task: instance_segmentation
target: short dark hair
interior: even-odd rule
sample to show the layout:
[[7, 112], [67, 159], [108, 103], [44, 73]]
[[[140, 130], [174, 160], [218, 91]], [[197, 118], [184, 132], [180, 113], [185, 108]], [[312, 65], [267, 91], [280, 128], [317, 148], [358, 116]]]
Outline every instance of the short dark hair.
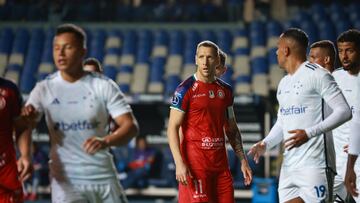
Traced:
[[308, 36], [304, 31], [298, 28], [290, 28], [283, 32], [282, 37], [287, 38], [293, 39], [294, 40], [305, 50], [307, 49], [309, 41]]
[[221, 66], [225, 66], [226, 64], [226, 60], [227, 56], [225, 52], [223, 52], [220, 48], [219, 52], [220, 60], [220, 64]]
[[333, 42], [329, 40], [322, 40], [317, 42], [316, 42], [312, 44], [311, 43], [310, 49], [315, 48], [321, 48], [325, 49], [328, 53], [327, 53], [334, 61], [336, 57], [336, 50]]
[[56, 33], [55, 35], [57, 36], [64, 33], [73, 33], [80, 42], [82, 47], [85, 48], [86, 48], [86, 41], [87, 39], [85, 31], [80, 27], [74, 24], [66, 23], [67, 24], [62, 24], [57, 27], [56, 29]]
[[94, 58], [90, 57], [92, 58], [88, 58], [84, 60], [83, 64], [84, 66], [87, 65], [91, 65], [95, 66], [97, 70], [95, 71], [98, 72], [102, 73], [103, 72], [103, 68], [102, 68], [101, 64], [98, 59]]
[[207, 40], [200, 42], [197, 46], [196, 53], [196, 55], [199, 48], [200, 47], [210, 47], [214, 48], [216, 53], [217, 53], [218, 56], [219, 54], [219, 48], [214, 42]]
[[354, 43], [356, 48], [359, 50], [360, 50], [360, 31], [355, 29], [351, 29], [346, 31], [342, 33], [341, 33], [337, 39], [337, 43], [346, 42], [350, 42]]

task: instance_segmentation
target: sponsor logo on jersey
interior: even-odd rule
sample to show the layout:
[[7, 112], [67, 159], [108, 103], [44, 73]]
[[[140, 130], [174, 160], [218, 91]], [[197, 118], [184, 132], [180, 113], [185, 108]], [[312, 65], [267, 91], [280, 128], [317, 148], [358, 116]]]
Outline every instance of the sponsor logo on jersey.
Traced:
[[224, 94], [223, 90], [218, 90], [217, 93], [218, 97], [222, 99], [225, 97], [225, 92]]
[[177, 92], [176, 91], [173, 97], [171, 102], [173, 106], [174, 105], [175, 106], [179, 104], [180, 100], [181, 94]]
[[50, 103], [53, 104], [60, 104], [59, 100], [56, 98]]
[[197, 94], [192, 96], [192, 98], [197, 98], [206, 96], [206, 94], [204, 93], [200, 94]]
[[6, 104], [6, 101], [4, 97], [0, 95], [0, 110], [5, 108]]
[[210, 90], [209, 91], [209, 98], [215, 98], [215, 94], [214, 91]]
[[78, 131], [95, 129], [99, 126], [100, 122], [96, 121], [94, 122], [90, 122], [86, 120], [82, 120], [84, 121], [80, 121], [68, 123], [63, 121], [57, 122], [54, 125], [54, 130], [59, 131], [57, 130], [65, 132], [68, 131]]
[[280, 111], [281, 115], [285, 115], [283, 116], [290, 115], [304, 114], [306, 113], [306, 109], [309, 107], [305, 106], [294, 106], [293, 104], [293, 106], [285, 108], [283, 107], [280, 108]]
[[198, 85], [198, 84], [199, 83], [195, 82], [192, 87], [192, 90], [195, 91], [197, 89]]
[[207, 137], [203, 137], [201, 141], [202, 141], [201, 146], [202, 149], [218, 149], [224, 146], [224, 138], [215, 138]]

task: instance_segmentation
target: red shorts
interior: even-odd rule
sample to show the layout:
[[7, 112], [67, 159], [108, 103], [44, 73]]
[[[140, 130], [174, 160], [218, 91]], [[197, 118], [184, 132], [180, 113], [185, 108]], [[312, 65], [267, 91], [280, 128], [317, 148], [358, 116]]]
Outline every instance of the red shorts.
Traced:
[[179, 184], [179, 203], [201, 202], [218, 203], [230, 203], [234, 202], [234, 194], [233, 181], [230, 170], [226, 170], [221, 172], [210, 172], [202, 170], [196, 170], [192, 171], [193, 178], [188, 177], [188, 185]]
[[1, 203], [6, 202], [22, 202], [23, 198], [22, 185], [18, 178], [18, 173], [17, 168], [15, 151], [12, 147], [8, 147], [7, 151], [5, 151], [0, 154], [5, 163], [3, 166], [0, 166], [0, 201]]

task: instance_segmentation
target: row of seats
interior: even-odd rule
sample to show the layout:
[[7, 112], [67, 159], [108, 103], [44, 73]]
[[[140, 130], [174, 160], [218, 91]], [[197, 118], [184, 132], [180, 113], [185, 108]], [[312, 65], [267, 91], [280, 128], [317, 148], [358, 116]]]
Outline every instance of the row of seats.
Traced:
[[[321, 39], [328, 39], [334, 41], [341, 32], [353, 27], [360, 29], [360, 16], [356, 11], [360, 8], [357, 4], [345, 10], [342, 6], [332, 4], [326, 8], [318, 4], [314, 4], [309, 11], [300, 10], [294, 18], [282, 23], [275, 21], [254, 21], [248, 25], [240, 24], [236, 27], [216, 29], [202, 28], [195, 29], [145, 28], [134, 29], [100, 28], [85, 27], [88, 37], [87, 43], [88, 51], [88, 56], [98, 58], [102, 63], [105, 75], [116, 81], [124, 93], [129, 95], [148, 94], [161, 94], [167, 97], [171, 95], [177, 85], [195, 71], [194, 60], [197, 43], [203, 40], [211, 40], [218, 44], [220, 48], [228, 54], [226, 64], [229, 70], [221, 77], [227, 82], [233, 86], [235, 95], [252, 94], [263, 96], [267, 96], [271, 90], [275, 90], [279, 81], [285, 73], [277, 65], [276, 51], [278, 37], [283, 30], [290, 27], [300, 27], [308, 33], [311, 43]], [[21, 27], [15, 28], [0, 28], [0, 74], [16, 82], [23, 93], [29, 93], [37, 81], [44, 79], [47, 75], [55, 71], [52, 56], [52, 42], [54, 35], [54, 28], [45, 29], [37, 27], [29, 28]]]

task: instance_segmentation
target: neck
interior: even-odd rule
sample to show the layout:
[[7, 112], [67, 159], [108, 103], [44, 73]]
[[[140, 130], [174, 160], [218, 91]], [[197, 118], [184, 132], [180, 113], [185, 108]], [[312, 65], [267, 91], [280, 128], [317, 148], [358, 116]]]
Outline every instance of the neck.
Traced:
[[348, 71], [349, 74], [352, 75], [358, 75], [358, 74], [360, 71], [360, 65], [357, 65], [357, 66], [349, 70]]
[[294, 59], [290, 59], [286, 67], [287, 67], [286, 70], [290, 75], [293, 75], [299, 68], [302, 63], [306, 61], [306, 58], [292, 58]]
[[214, 75], [212, 76], [206, 77], [202, 77], [198, 72], [194, 75], [196, 75], [196, 79], [202, 82], [207, 83], [212, 83], [216, 79]]
[[68, 82], [72, 83], [75, 82], [81, 78], [85, 73], [86, 72], [82, 70], [82, 68], [80, 69], [75, 70], [77, 71], [60, 71], [60, 73], [63, 79]]

